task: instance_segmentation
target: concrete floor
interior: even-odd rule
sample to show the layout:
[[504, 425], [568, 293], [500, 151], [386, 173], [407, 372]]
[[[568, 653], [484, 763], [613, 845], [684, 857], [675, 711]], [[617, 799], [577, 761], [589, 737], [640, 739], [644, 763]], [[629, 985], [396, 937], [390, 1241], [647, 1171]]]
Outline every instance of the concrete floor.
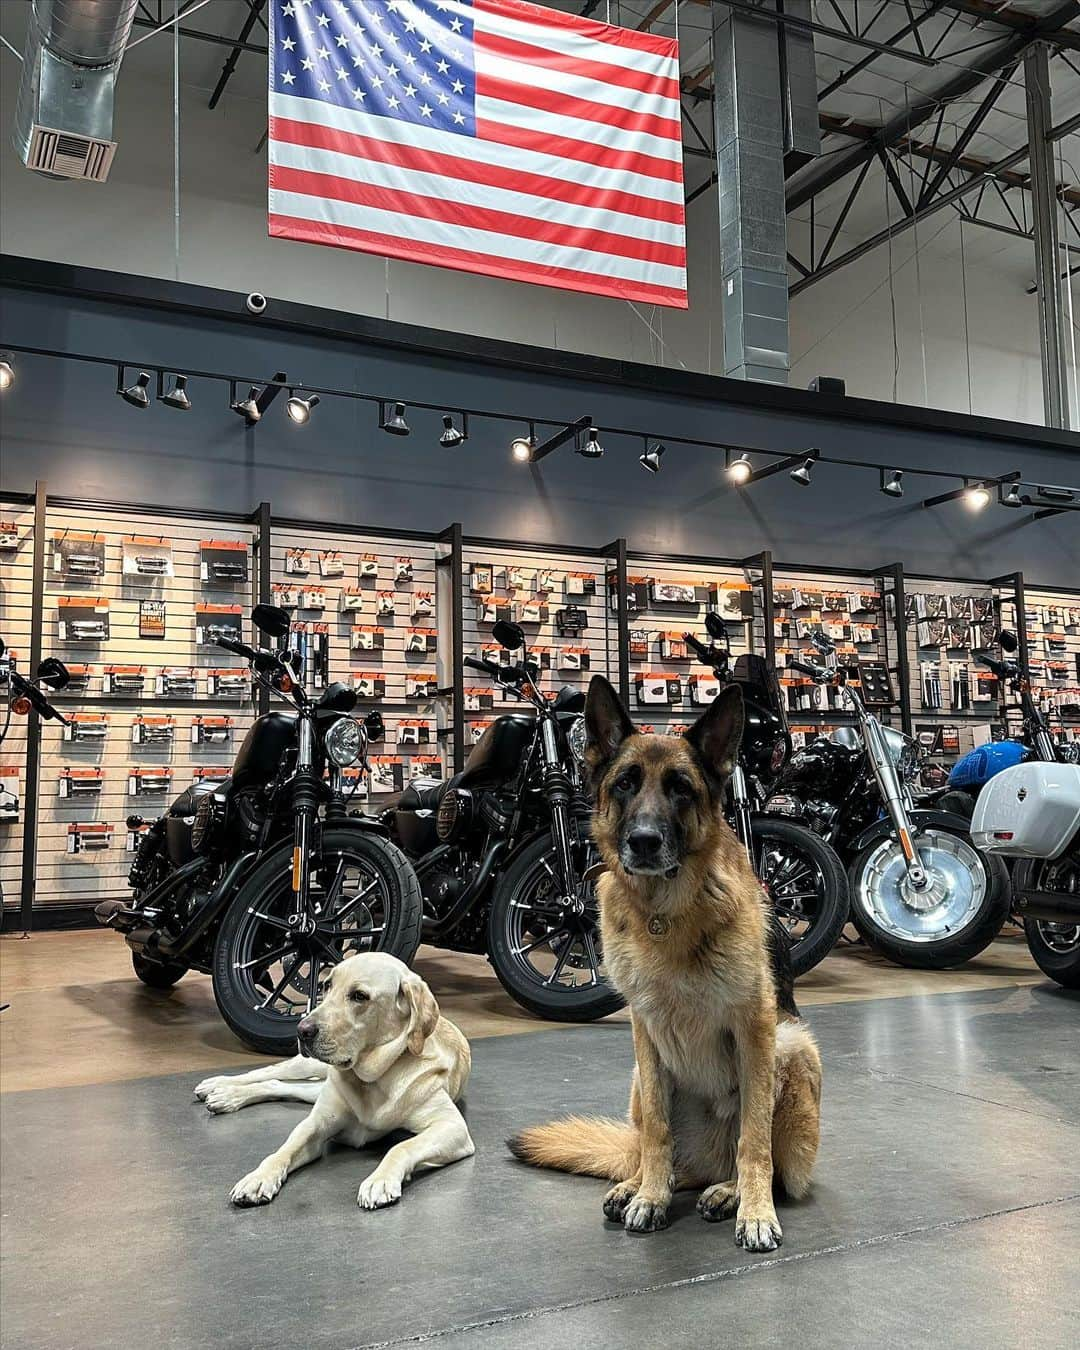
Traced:
[[[803, 1350], [819, 1347], [1072, 1347], [1080, 1324], [1080, 1000], [1039, 978], [1003, 972], [994, 986], [930, 995], [909, 986], [906, 972], [879, 970], [876, 985], [893, 997], [847, 998], [807, 1009], [824, 1058], [823, 1141], [817, 1184], [808, 1201], [780, 1206], [786, 1242], [776, 1253], [749, 1256], [733, 1245], [731, 1223], [707, 1226], [694, 1215], [692, 1195], [678, 1197], [669, 1231], [631, 1237], [601, 1218], [602, 1182], [527, 1169], [508, 1156], [502, 1141], [517, 1126], [569, 1110], [623, 1113], [633, 1052], [626, 1023], [477, 1037], [466, 1110], [478, 1150], [476, 1157], [413, 1182], [395, 1209], [364, 1214], [354, 1194], [378, 1153], [339, 1149], [294, 1176], [271, 1207], [238, 1212], [225, 1200], [229, 1186], [283, 1138], [304, 1107], [269, 1104], [214, 1118], [189, 1096], [210, 1045], [188, 1046], [197, 1063], [182, 1072], [148, 1075], [144, 1059], [117, 1074], [130, 1031], [121, 1009], [87, 1042], [105, 996], [71, 953], [82, 979], [65, 993], [87, 1072], [70, 1086], [28, 1086], [18, 1060], [34, 1059], [38, 1073], [75, 1064], [62, 1020], [31, 1029], [23, 995], [6, 984], [4, 1076], [24, 1086], [2, 1096], [3, 1344], [21, 1350], [291, 1346], [331, 1350], [437, 1342], [447, 1350], [564, 1347], [757, 1345], [791, 1339]], [[499, 1016], [497, 993], [475, 994], [474, 1016]], [[143, 1007], [144, 1025], [163, 1023], [167, 1000]], [[174, 1039], [184, 1043], [184, 1004], [175, 1007]], [[998, 964], [1010, 973], [1024, 949], [1012, 946]], [[240, 1066], [225, 1037], [216, 1064]], [[14, 952], [6, 942], [2, 954], [10, 977]], [[843, 953], [818, 968], [859, 959]]]

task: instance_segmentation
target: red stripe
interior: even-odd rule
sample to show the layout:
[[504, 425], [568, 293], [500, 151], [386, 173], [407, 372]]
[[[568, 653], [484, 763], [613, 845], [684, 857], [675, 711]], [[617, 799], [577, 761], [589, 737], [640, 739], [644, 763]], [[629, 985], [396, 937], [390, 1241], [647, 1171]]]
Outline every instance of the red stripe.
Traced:
[[600, 42], [617, 53], [620, 49], [641, 51], [667, 58], [678, 58], [678, 40], [665, 38], [646, 32], [620, 28], [576, 15], [528, 3], [524, 0], [473, 0], [473, 9], [498, 15], [541, 26], [552, 26], [570, 30], [584, 38]]
[[539, 174], [522, 172], [438, 152], [288, 119], [270, 118], [270, 140], [394, 165], [403, 168], [520, 192], [604, 211], [613, 211], [680, 225], [684, 224], [684, 207], [682, 201], [660, 201], [616, 189], [596, 188]]
[[569, 249], [580, 249], [677, 267], [685, 267], [685, 251], [683, 247], [623, 236], [613, 232], [548, 222], [525, 215], [471, 206], [447, 200], [379, 187], [332, 175], [308, 172], [270, 164], [270, 185], [272, 189], [339, 201], [509, 236], [527, 238]]
[[499, 56], [527, 64], [553, 69], [608, 84], [668, 98], [677, 106], [680, 98], [679, 80], [624, 67], [617, 67], [605, 62], [569, 57], [563, 53], [492, 33], [474, 30], [474, 48]]
[[593, 123], [612, 126], [633, 133], [644, 133], [681, 144], [681, 121], [646, 113], [636, 113], [622, 107], [569, 96], [565, 94], [496, 77], [477, 69], [476, 76], [476, 95], [495, 99]]
[[614, 149], [595, 143], [576, 140], [569, 137], [556, 137], [542, 132], [478, 118], [475, 124], [477, 138], [499, 144], [509, 145], [567, 159], [574, 159], [614, 169], [618, 169], [679, 183], [683, 181], [682, 162], [663, 159], [638, 152]]
[[269, 232], [271, 236], [336, 247], [512, 280], [684, 309], [689, 308], [685, 290], [566, 269], [502, 259], [465, 250], [403, 240], [399, 237], [271, 213], [269, 217]]

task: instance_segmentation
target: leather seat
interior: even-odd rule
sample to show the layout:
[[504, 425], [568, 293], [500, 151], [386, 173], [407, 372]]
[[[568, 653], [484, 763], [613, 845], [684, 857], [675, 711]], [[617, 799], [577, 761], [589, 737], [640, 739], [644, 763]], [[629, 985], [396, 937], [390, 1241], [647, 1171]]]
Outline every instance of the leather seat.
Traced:
[[441, 798], [455, 779], [447, 781], [427, 778], [418, 778], [413, 780], [403, 789], [396, 809], [402, 811], [416, 811], [420, 810], [435, 811]]

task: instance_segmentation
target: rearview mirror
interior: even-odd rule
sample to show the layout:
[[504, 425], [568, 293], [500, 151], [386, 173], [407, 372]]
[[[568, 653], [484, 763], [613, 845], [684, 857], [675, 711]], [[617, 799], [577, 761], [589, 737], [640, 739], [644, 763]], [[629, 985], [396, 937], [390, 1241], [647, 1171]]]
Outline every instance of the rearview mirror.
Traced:
[[376, 708], [367, 713], [364, 719], [364, 724], [369, 740], [373, 742], [379, 742], [384, 739], [385, 731], [385, 725], [381, 714]]
[[70, 677], [67, 667], [58, 659], [51, 656], [40, 661], [37, 671], [37, 680], [56, 690], [61, 690], [69, 684]]
[[725, 620], [715, 611], [708, 611], [705, 616], [705, 626], [708, 633], [714, 640], [728, 640], [729, 634], [728, 627]]
[[1003, 651], [1010, 653], [1015, 653], [1018, 649], [1018, 641], [1015, 633], [1010, 630], [1002, 629], [998, 635], [998, 641]]
[[259, 604], [254, 607], [251, 615], [253, 623], [260, 631], [269, 636], [279, 638], [283, 637], [288, 634], [291, 623], [291, 616], [287, 610], [266, 604]]
[[527, 644], [523, 629], [517, 624], [505, 621], [497, 621], [493, 628], [493, 635], [498, 643], [504, 648], [511, 651], [519, 650]]

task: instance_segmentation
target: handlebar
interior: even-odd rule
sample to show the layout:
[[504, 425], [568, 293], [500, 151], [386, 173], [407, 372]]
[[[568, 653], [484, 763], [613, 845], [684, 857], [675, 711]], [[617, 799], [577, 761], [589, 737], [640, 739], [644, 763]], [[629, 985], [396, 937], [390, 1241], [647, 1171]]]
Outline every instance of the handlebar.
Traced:
[[824, 668], [792, 658], [790, 658], [788, 664], [789, 668], [797, 670], [816, 679], [825, 674]]
[[469, 656], [463, 656], [463, 665], [471, 669], [477, 670], [493, 677], [499, 673], [501, 668], [495, 663], [486, 658], [477, 658]]
[[217, 638], [214, 645], [253, 662], [259, 653], [247, 644], [227, 638]]
[[702, 663], [714, 667], [718, 664], [718, 654], [703, 643], [692, 634], [687, 632], [683, 634], [683, 639], [696, 654]]

